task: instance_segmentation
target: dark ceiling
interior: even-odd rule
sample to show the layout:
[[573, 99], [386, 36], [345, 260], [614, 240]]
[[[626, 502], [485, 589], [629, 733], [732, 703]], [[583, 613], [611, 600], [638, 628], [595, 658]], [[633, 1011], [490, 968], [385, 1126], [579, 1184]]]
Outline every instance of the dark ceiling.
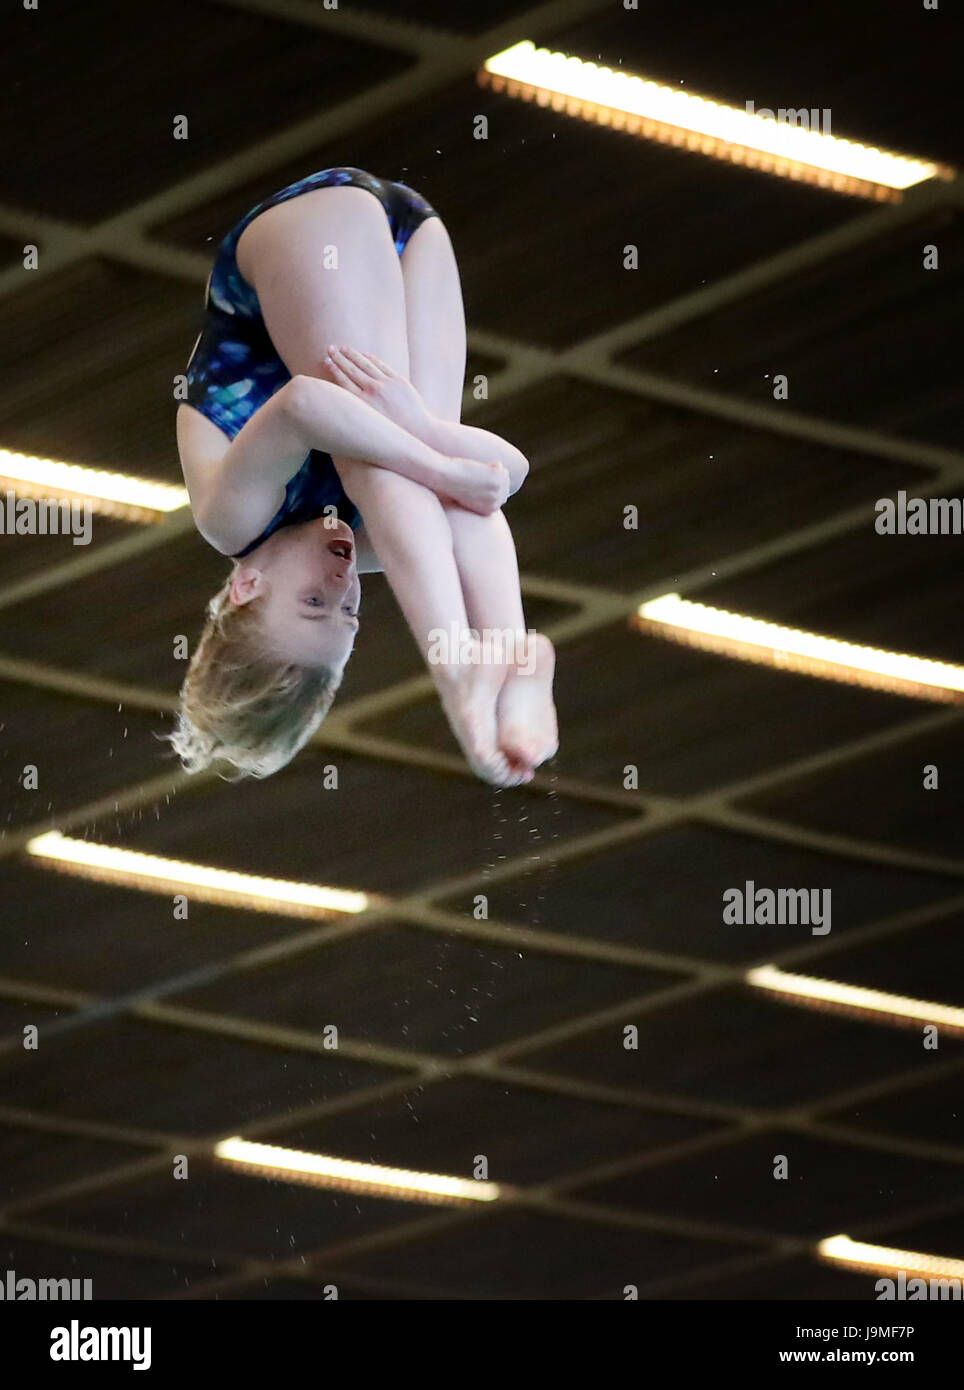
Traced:
[[[759, 962], [961, 1007], [963, 711], [667, 645], [629, 626], [636, 604], [670, 589], [727, 608], [891, 649], [961, 662], [961, 538], [877, 537], [872, 503], [897, 488], [963, 489], [961, 372], [951, 350], [964, 299], [961, 181], [928, 183], [884, 207], [644, 142], [479, 87], [480, 61], [523, 37], [740, 104], [832, 107], [834, 132], [952, 163], [963, 158], [950, 13], [892, 0], [704, 6], [607, 0], [368, 0], [329, 11], [320, 0], [48, 1], [0, 16], [0, 448], [178, 481], [171, 386], [195, 339], [211, 245], [258, 199], [315, 168], [352, 163], [420, 189], [445, 217], [460, 259], [470, 332], [469, 373], [490, 375], [490, 399], [466, 416], [513, 439], [533, 462], [526, 489], [510, 504], [531, 621], [556, 638], [562, 753], [527, 792], [492, 793], [459, 760], [384, 579], [366, 579], [363, 631], [336, 707], [310, 750], [269, 781], [237, 786], [178, 774], [160, 744], [183, 672], [173, 639], [195, 634], [225, 567], [179, 513], [155, 528], [98, 519], [86, 550], [56, 538], [0, 538], [0, 1262], [24, 1275], [92, 1277], [97, 1298], [317, 1298], [333, 1282], [343, 1298], [611, 1299], [633, 1283], [643, 1298], [870, 1298], [871, 1279], [820, 1262], [814, 1244], [830, 1234], [964, 1258], [964, 1040], [924, 1051], [918, 1028], [792, 1006], [744, 983]], [[332, 924], [193, 902], [188, 921], [172, 920], [171, 898], [49, 873], [24, 853], [31, 836], [45, 829], [211, 865], [379, 893], [371, 912]], [[211, 1150], [228, 1135], [406, 1168], [469, 1176], [480, 1153], [510, 1195], [484, 1208], [436, 1208], [229, 1173]], [[833, 931], [721, 925], [721, 892], [745, 881], [832, 889]], [[792, 399], [774, 403], [769, 375], [788, 373]], [[191, 1180], [171, 1181], [172, 1155], [187, 1153]], [[640, 271], [622, 269], [622, 247], [640, 245]], [[921, 270], [926, 243], [940, 246], [939, 272]], [[790, 1181], [772, 1180], [774, 1154], [789, 1156]], [[40, 1025], [40, 1050], [23, 1050], [24, 1024]], [[39, 270], [22, 269], [24, 244], [40, 246]], [[939, 765], [940, 790], [922, 790], [926, 763]], [[489, 116], [489, 141], [471, 138], [477, 112]], [[179, 113], [190, 116], [190, 140], [170, 138]], [[639, 766], [641, 791], [623, 790], [626, 765]], [[477, 892], [490, 899], [489, 921], [471, 915]], [[621, 527], [627, 504], [639, 507], [639, 531]]]

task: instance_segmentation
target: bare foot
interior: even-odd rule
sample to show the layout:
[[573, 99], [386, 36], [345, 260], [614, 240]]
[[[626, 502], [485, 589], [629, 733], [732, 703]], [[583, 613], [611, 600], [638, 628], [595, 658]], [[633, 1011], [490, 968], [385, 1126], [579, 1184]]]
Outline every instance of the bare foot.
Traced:
[[509, 787], [529, 779], [524, 768], [520, 768], [499, 746], [496, 712], [500, 691], [512, 669], [507, 664], [483, 663], [480, 643], [474, 641], [465, 648], [462, 662], [434, 668], [433, 674], [447, 718], [469, 764], [481, 779], [496, 786]]
[[482, 515], [489, 515], [503, 507], [509, 495], [510, 479], [507, 470], [499, 462], [481, 462], [476, 460], [452, 458], [449, 462], [451, 473], [445, 484], [446, 493], [462, 507]]
[[554, 648], [548, 638], [540, 633], [528, 638], [525, 659], [512, 667], [500, 691], [497, 709], [497, 739], [499, 747], [511, 765], [517, 768], [533, 769], [556, 754], [558, 747], [558, 725], [552, 694], [555, 660]]

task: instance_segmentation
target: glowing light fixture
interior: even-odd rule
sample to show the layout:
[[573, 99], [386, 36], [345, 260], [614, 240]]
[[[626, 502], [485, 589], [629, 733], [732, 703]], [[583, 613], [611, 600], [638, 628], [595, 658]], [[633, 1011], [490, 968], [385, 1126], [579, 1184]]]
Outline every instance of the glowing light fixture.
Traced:
[[36, 457], [0, 449], [0, 491], [5, 487], [24, 497], [86, 500], [94, 513], [135, 522], [157, 522], [167, 513], [188, 505], [188, 493], [183, 487]]
[[964, 1278], [964, 1261], [854, 1241], [844, 1234], [823, 1239], [817, 1246], [817, 1252], [823, 1259], [840, 1263], [856, 1269], [888, 1273], [902, 1271], [909, 1274], [953, 1278]]
[[669, 593], [641, 605], [637, 611], [635, 625], [665, 638], [725, 655], [814, 676], [940, 702], [960, 703], [964, 689], [964, 667], [863, 646], [781, 626], [690, 601]]
[[311, 1185], [329, 1187], [436, 1204], [445, 1204], [472, 1201], [488, 1202], [497, 1200], [504, 1190], [497, 1184], [392, 1168], [247, 1141], [235, 1137], [219, 1142], [214, 1149], [216, 1157], [268, 1177]]
[[262, 877], [178, 861], [101, 844], [68, 838], [53, 830], [29, 840], [26, 851], [60, 871], [100, 881], [117, 883], [134, 888], [164, 893], [189, 890], [194, 899], [297, 917], [327, 917], [332, 914], [354, 914], [362, 912], [374, 901], [368, 894], [317, 885]]
[[808, 127], [804, 125], [729, 106], [631, 74], [543, 48], [524, 40], [485, 61], [478, 80], [500, 91], [613, 128], [775, 174], [878, 200], [899, 200], [901, 190], [935, 176], [951, 178], [954, 171], [931, 162], [887, 152]]
[[830, 980], [785, 972], [772, 964], [749, 970], [744, 977], [747, 984], [775, 994], [789, 996], [803, 1004], [810, 1003], [853, 1014], [866, 1013], [885, 1016], [894, 1021], [936, 1025], [948, 1031], [964, 1033], [964, 1009], [900, 996], [872, 989], [853, 986]]

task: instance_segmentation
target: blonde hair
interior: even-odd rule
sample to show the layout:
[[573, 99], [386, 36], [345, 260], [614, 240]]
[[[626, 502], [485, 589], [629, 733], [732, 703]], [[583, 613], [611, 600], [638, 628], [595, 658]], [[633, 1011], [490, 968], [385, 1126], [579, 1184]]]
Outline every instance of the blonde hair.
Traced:
[[235, 766], [237, 777], [266, 777], [284, 767], [308, 741], [330, 709], [343, 672], [327, 667], [306, 667], [271, 654], [265, 646], [258, 613], [258, 598], [239, 606], [229, 601], [233, 572], [207, 606], [208, 619], [188, 669], [181, 693], [174, 732], [167, 736], [185, 771], [195, 774], [221, 759]]

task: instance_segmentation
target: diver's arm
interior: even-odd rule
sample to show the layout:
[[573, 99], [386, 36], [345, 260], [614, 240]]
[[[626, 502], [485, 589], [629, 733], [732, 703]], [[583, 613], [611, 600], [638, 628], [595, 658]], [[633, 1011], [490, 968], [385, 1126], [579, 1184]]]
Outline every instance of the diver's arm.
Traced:
[[219, 458], [194, 456], [207, 450], [207, 445], [191, 447], [192, 433], [178, 434], [185, 477], [203, 478], [203, 485], [191, 490], [192, 507], [199, 530], [212, 545], [226, 554], [236, 553], [263, 529], [281, 506], [286, 486], [312, 450], [364, 460], [369, 464], [398, 474], [439, 495], [450, 495], [485, 515], [501, 506], [508, 482], [503, 470], [490, 468], [469, 459], [449, 459], [359, 399], [329, 381], [296, 375], [255, 412]]
[[[519, 490], [528, 474], [529, 464], [522, 452], [500, 436], [484, 429], [437, 417], [431, 413], [413, 383], [372, 354], [349, 346], [339, 347], [332, 345], [324, 362], [337, 384], [356, 399], [364, 401], [418, 439], [452, 460], [468, 459], [490, 464], [495, 461], [509, 474], [509, 496]], [[445, 495], [444, 483], [433, 489], [438, 495]]]
[[508, 473], [510, 482], [509, 492], [511, 496], [520, 489], [526, 478], [529, 470], [528, 460], [516, 447], [496, 434], [482, 428], [428, 416], [427, 424], [418, 437], [442, 454], [482, 461], [498, 460]]
[[449, 457], [423, 441], [371, 405], [331, 382], [310, 376], [296, 376], [277, 395], [288, 393], [287, 411], [293, 428], [300, 436], [305, 454], [314, 448], [335, 457], [349, 457], [396, 474], [422, 486], [441, 498], [448, 498], [485, 516], [500, 508], [508, 495], [509, 475], [501, 463], [481, 461], [471, 457]]
[[[347, 394], [334, 384], [315, 377], [295, 376], [271, 400], [280, 400], [280, 413], [283, 418], [282, 430], [291, 440], [302, 461], [313, 450], [335, 455], [358, 457], [372, 465], [386, 468], [435, 491], [445, 479], [448, 461], [432, 447], [422, 442], [362, 401]], [[234, 463], [237, 478], [244, 483], [249, 474], [284, 484], [292, 476], [287, 461], [280, 458], [283, 449], [271, 457], [236, 459]]]

